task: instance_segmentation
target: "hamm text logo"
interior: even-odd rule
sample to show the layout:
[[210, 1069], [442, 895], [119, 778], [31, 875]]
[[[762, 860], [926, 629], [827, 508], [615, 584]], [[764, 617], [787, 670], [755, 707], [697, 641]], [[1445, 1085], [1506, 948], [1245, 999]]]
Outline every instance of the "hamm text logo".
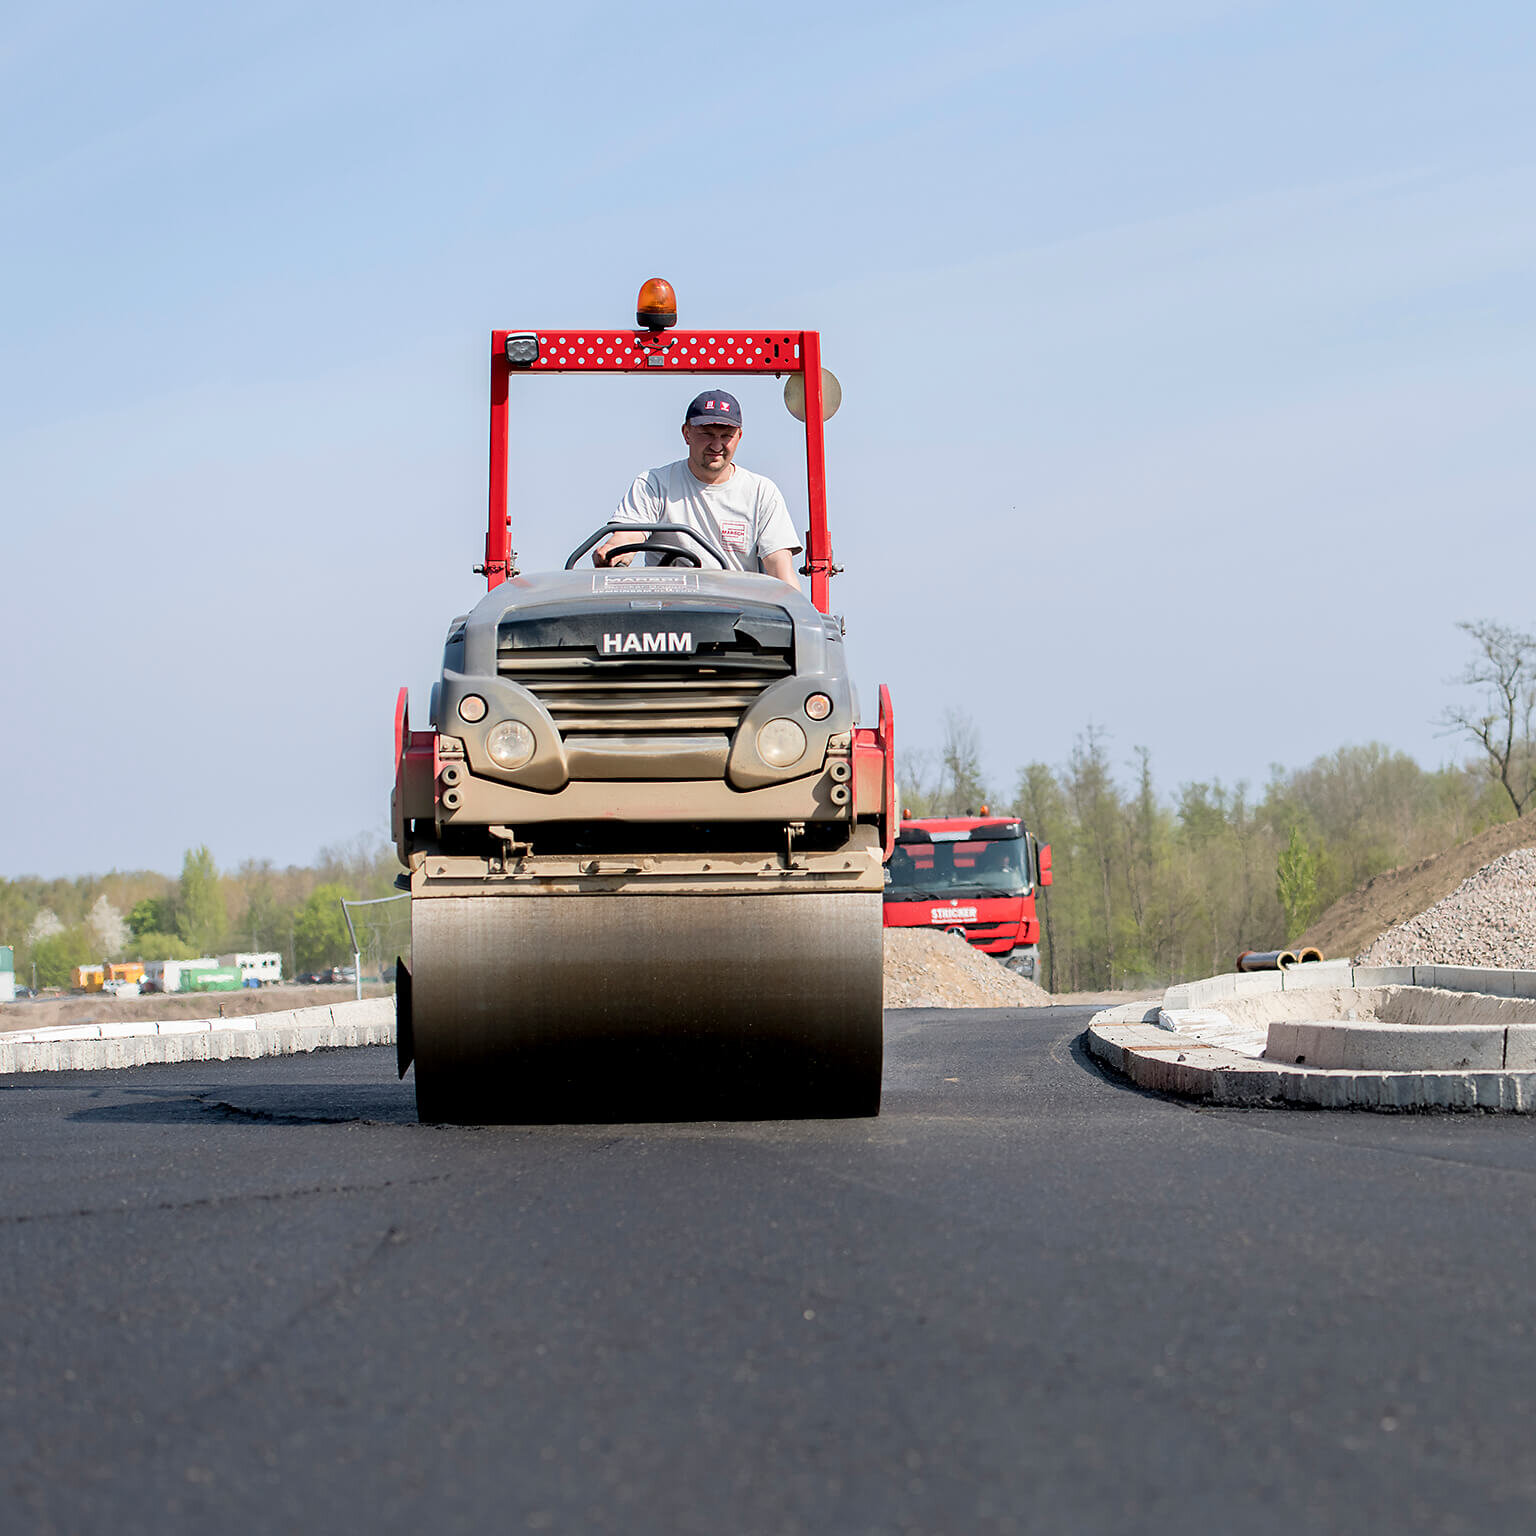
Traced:
[[692, 632], [670, 633], [602, 633], [601, 642], [601, 655], [642, 653], [691, 653], [694, 649]]

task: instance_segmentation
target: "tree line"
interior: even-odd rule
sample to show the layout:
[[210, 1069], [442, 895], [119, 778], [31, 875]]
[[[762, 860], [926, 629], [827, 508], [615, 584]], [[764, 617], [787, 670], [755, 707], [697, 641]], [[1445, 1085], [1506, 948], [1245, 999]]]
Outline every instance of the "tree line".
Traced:
[[[1041, 903], [1044, 975], [1051, 991], [1097, 990], [1159, 983], [1229, 970], [1239, 949], [1276, 947], [1293, 939], [1334, 900], [1383, 870], [1442, 850], [1515, 814], [1500, 784], [1476, 764], [1425, 770], [1409, 756], [1377, 743], [1343, 748], [1301, 769], [1275, 770], [1261, 792], [1213, 780], [1185, 783], [1170, 795], [1159, 792], [1149, 751], [1140, 747], [1118, 762], [1104, 730], [1089, 726], [1064, 764], [1027, 763], [1009, 790], [985, 782], [978, 728], [962, 715], [950, 714], [938, 752], [908, 751], [898, 762], [900, 804], [913, 815], [957, 814], [981, 809], [1020, 815], [1037, 838], [1053, 846], [1055, 882]], [[111, 959], [178, 959], [238, 950], [280, 952], [288, 976], [350, 960], [352, 949], [339, 901], [393, 895], [398, 866], [392, 846], [363, 840], [323, 850], [313, 866], [279, 868], [254, 859], [222, 872], [205, 846], [187, 850], [179, 877], [143, 871], [68, 879], [0, 879], [0, 942], [14, 945], [18, 978], [47, 986], [67, 986], [73, 966]], [[403, 903], [373, 911], [392, 915], [394, 932], [370, 931], [380, 961], [404, 946]]]
[[1472, 694], [1443, 711], [1439, 723], [1476, 749], [1472, 761], [1431, 771], [1381, 743], [1344, 747], [1300, 769], [1274, 768], [1261, 793], [1215, 780], [1182, 784], [1172, 795], [1160, 793], [1146, 748], [1117, 763], [1103, 729], [1089, 725], [1064, 765], [1026, 764], [1010, 790], [985, 783], [978, 729], [965, 715], [949, 713], [939, 751], [907, 754], [899, 765], [899, 797], [912, 814], [960, 814], [983, 806], [1021, 816], [1040, 842], [1052, 844], [1055, 883], [1041, 900], [1043, 974], [1051, 992], [1136, 987], [1226, 971], [1243, 948], [1271, 949], [1293, 941], [1334, 901], [1384, 870], [1428, 856], [1536, 808], [1536, 635], [1497, 620], [1459, 623], [1474, 657], [1452, 682]]
[[1043, 971], [1049, 991], [1076, 991], [1136, 987], [1227, 971], [1244, 948], [1275, 948], [1293, 940], [1334, 900], [1386, 869], [1444, 849], [1514, 815], [1506, 796], [1477, 764], [1424, 770], [1410, 756], [1377, 743], [1343, 748], [1300, 769], [1274, 771], [1261, 793], [1215, 781], [1183, 783], [1171, 796], [1158, 791], [1150, 753], [1142, 747], [1117, 764], [1102, 728], [1085, 729], [1065, 765], [1026, 764], [1011, 791], [996, 792], [983, 778], [978, 731], [964, 716], [949, 715], [940, 752], [908, 754], [900, 766], [899, 798], [912, 815], [962, 814], [988, 805], [994, 814], [1018, 814], [1041, 842], [1052, 844], [1054, 883], [1041, 902]]
[[[179, 878], [145, 870], [67, 879], [20, 878], [0, 881], [0, 942], [14, 947], [18, 982], [36, 977], [38, 986], [67, 986], [74, 967], [114, 959], [186, 959], [242, 951], [280, 953], [288, 976], [349, 961], [354, 953], [339, 901], [393, 896], [398, 864], [392, 846], [366, 837], [322, 849], [314, 865], [277, 868], [269, 861], [247, 860], [231, 871], [220, 871], [206, 845], [186, 851]], [[366, 927], [378, 960], [391, 959], [385, 939], [399, 936], [404, 914], [390, 906]], [[394, 933], [379, 931], [385, 912], [393, 918]]]

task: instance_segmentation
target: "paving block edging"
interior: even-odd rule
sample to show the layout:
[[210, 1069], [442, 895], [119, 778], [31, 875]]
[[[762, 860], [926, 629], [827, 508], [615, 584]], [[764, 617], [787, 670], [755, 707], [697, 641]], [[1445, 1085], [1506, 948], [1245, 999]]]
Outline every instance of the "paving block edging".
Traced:
[[1536, 1114], [1536, 1071], [1508, 1070], [1445, 1071], [1312, 1069], [1260, 1061], [1218, 1048], [1174, 1040], [1157, 1022], [1165, 1010], [1207, 1008], [1231, 998], [1322, 987], [1418, 986], [1504, 997], [1536, 998], [1536, 971], [1436, 965], [1354, 967], [1345, 962], [1322, 962], [1279, 972], [1234, 973], [1168, 988], [1160, 1006], [1135, 1003], [1101, 1011], [1090, 1020], [1086, 1044], [1091, 1055], [1141, 1087], [1224, 1106], [1289, 1105], [1299, 1107], [1398, 1110], [1441, 1109]]
[[392, 996], [235, 1018], [66, 1026], [0, 1035], [0, 1075], [69, 1070], [98, 1070], [180, 1062], [262, 1058], [333, 1048], [395, 1044], [395, 1002]]
[[1439, 965], [1414, 965], [1379, 967], [1357, 967], [1343, 961], [1327, 961], [1293, 967], [1287, 970], [1227, 974], [1173, 986], [1166, 991], [1162, 1006], [1168, 1010], [1206, 1007], [1231, 997], [1326, 987], [1410, 986], [1536, 999], [1536, 971]]

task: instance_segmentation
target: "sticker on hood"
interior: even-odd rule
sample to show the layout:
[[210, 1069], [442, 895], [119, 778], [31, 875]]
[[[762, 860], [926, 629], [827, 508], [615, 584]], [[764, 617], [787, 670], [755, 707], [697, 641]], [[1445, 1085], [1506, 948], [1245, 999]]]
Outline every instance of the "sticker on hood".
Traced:
[[593, 591], [629, 596], [694, 592], [698, 590], [698, 576], [696, 572], [680, 572], [663, 570], [637, 571], [596, 571], [593, 576]]

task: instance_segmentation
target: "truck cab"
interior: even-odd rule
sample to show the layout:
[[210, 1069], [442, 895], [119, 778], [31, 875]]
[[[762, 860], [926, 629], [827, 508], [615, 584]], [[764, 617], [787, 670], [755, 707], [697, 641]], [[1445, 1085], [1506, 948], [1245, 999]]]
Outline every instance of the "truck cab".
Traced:
[[1039, 921], [1036, 908], [1036, 887], [1052, 884], [1050, 846], [1038, 844], [1019, 818], [982, 816], [903, 819], [886, 872], [883, 910], [885, 927], [926, 927], [960, 933], [970, 944], [1029, 979], [1039, 981]]

